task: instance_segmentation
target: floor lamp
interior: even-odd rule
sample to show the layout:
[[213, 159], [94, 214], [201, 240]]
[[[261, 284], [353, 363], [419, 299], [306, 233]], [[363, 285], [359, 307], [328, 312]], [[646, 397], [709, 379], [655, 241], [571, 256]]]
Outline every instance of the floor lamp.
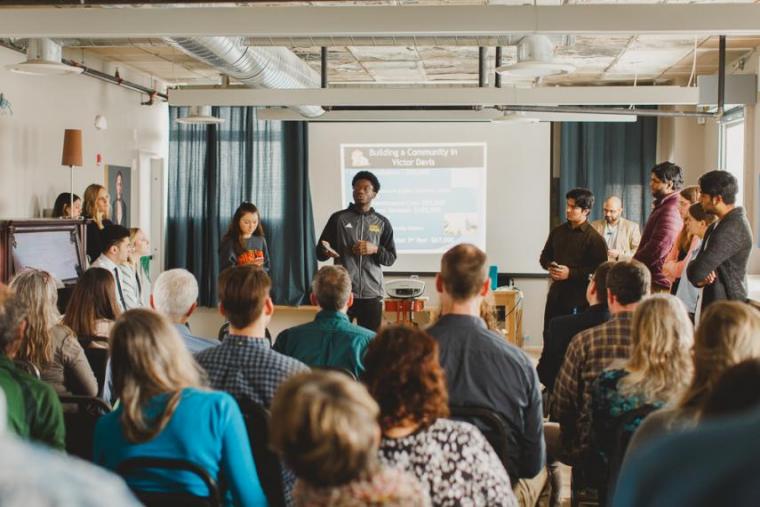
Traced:
[[61, 164], [70, 168], [70, 200], [69, 219], [74, 210], [74, 167], [82, 167], [82, 130], [74, 129], [67, 129], [65, 130]]

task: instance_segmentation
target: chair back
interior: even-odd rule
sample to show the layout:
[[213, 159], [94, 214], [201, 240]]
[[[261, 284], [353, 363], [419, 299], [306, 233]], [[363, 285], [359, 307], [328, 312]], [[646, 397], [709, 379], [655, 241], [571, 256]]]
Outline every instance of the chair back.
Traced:
[[141, 503], [147, 507], [159, 507], [175, 505], [186, 507], [215, 507], [221, 505], [221, 497], [216, 482], [203, 467], [186, 460], [145, 456], [129, 458], [123, 461], [117, 466], [117, 473], [129, 483], [128, 478], [134, 474], [144, 472], [148, 469], [158, 469], [182, 471], [193, 473], [201, 479], [208, 489], [208, 497], [203, 497], [184, 492], [165, 492], [143, 491], [130, 487]]
[[505, 418], [497, 412], [488, 408], [477, 406], [464, 406], [450, 405], [450, 418], [470, 423], [476, 426], [483, 434], [496, 453], [502, 463], [508, 471], [511, 479], [515, 473], [508, 466], [509, 440], [509, 426]]
[[97, 397], [66, 395], [59, 395], [60, 402], [64, 407], [64, 423], [66, 432], [65, 439], [66, 451], [70, 454], [89, 461], [93, 460], [93, 441], [96, 423], [101, 416], [110, 412], [111, 408], [110, 404]]
[[277, 506], [286, 505], [285, 500], [283, 478], [283, 468], [278, 455], [269, 446], [270, 413], [264, 406], [247, 399], [242, 398], [237, 400], [245, 421], [250, 442], [252, 453], [262, 487], [270, 505]]
[[109, 350], [105, 348], [99, 348], [85, 347], [83, 344], [85, 355], [97, 380], [98, 388], [98, 394], [102, 396], [105, 381]]

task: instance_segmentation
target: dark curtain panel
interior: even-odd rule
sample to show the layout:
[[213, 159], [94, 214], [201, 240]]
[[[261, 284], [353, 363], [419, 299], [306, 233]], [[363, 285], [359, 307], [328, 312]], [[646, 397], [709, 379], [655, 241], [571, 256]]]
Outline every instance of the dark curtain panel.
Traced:
[[652, 199], [649, 187], [650, 171], [656, 163], [657, 118], [639, 118], [637, 122], [623, 123], [568, 122], [561, 125], [559, 200], [560, 222], [564, 221], [565, 193], [573, 187], [588, 187], [596, 197], [591, 216], [592, 220], [603, 218], [602, 205], [607, 196], [616, 195], [622, 198], [624, 209], [623, 216], [643, 226], [649, 215]]
[[251, 201], [259, 208], [271, 257], [272, 297], [277, 304], [297, 305], [305, 302], [311, 279], [316, 269], [314, 249], [315, 240], [308, 180], [306, 124], [299, 122], [281, 122], [257, 121], [254, 108], [232, 107], [213, 108], [214, 114], [226, 120], [223, 124], [212, 126], [192, 126], [176, 124], [175, 119], [188, 113], [187, 108], [170, 107], [170, 140], [166, 258], [166, 268], [182, 267], [196, 274], [200, 287], [200, 304], [213, 307], [217, 301], [217, 280], [219, 272], [218, 246], [238, 205], [244, 201]]

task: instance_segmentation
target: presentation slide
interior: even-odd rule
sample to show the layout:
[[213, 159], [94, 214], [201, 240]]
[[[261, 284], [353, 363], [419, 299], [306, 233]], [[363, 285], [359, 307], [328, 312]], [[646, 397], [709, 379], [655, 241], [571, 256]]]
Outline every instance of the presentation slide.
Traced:
[[426, 143], [420, 144], [341, 144], [342, 202], [350, 202], [352, 198], [352, 179], [360, 170], [368, 170], [375, 174], [381, 182], [381, 191], [373, 203], [375, 210], [388, 218], [393, 226], [395, 243], [399, 254], [441, 254], [457, 243], [472, 243], [486, 249], [486, 143]]

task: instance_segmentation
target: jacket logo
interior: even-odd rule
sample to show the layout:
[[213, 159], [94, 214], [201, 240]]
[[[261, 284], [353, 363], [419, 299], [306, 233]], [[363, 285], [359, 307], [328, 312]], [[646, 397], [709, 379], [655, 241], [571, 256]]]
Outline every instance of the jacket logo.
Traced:
[[370, 225], [369, 226], [369, 232], [376, 233], [380, 233], [381, 231], [381, 229], [379, 225], [377, 224], [372, 224]]
[[347, 228], [353, 228], [351, 223], [346, 223], [344, 227]]

